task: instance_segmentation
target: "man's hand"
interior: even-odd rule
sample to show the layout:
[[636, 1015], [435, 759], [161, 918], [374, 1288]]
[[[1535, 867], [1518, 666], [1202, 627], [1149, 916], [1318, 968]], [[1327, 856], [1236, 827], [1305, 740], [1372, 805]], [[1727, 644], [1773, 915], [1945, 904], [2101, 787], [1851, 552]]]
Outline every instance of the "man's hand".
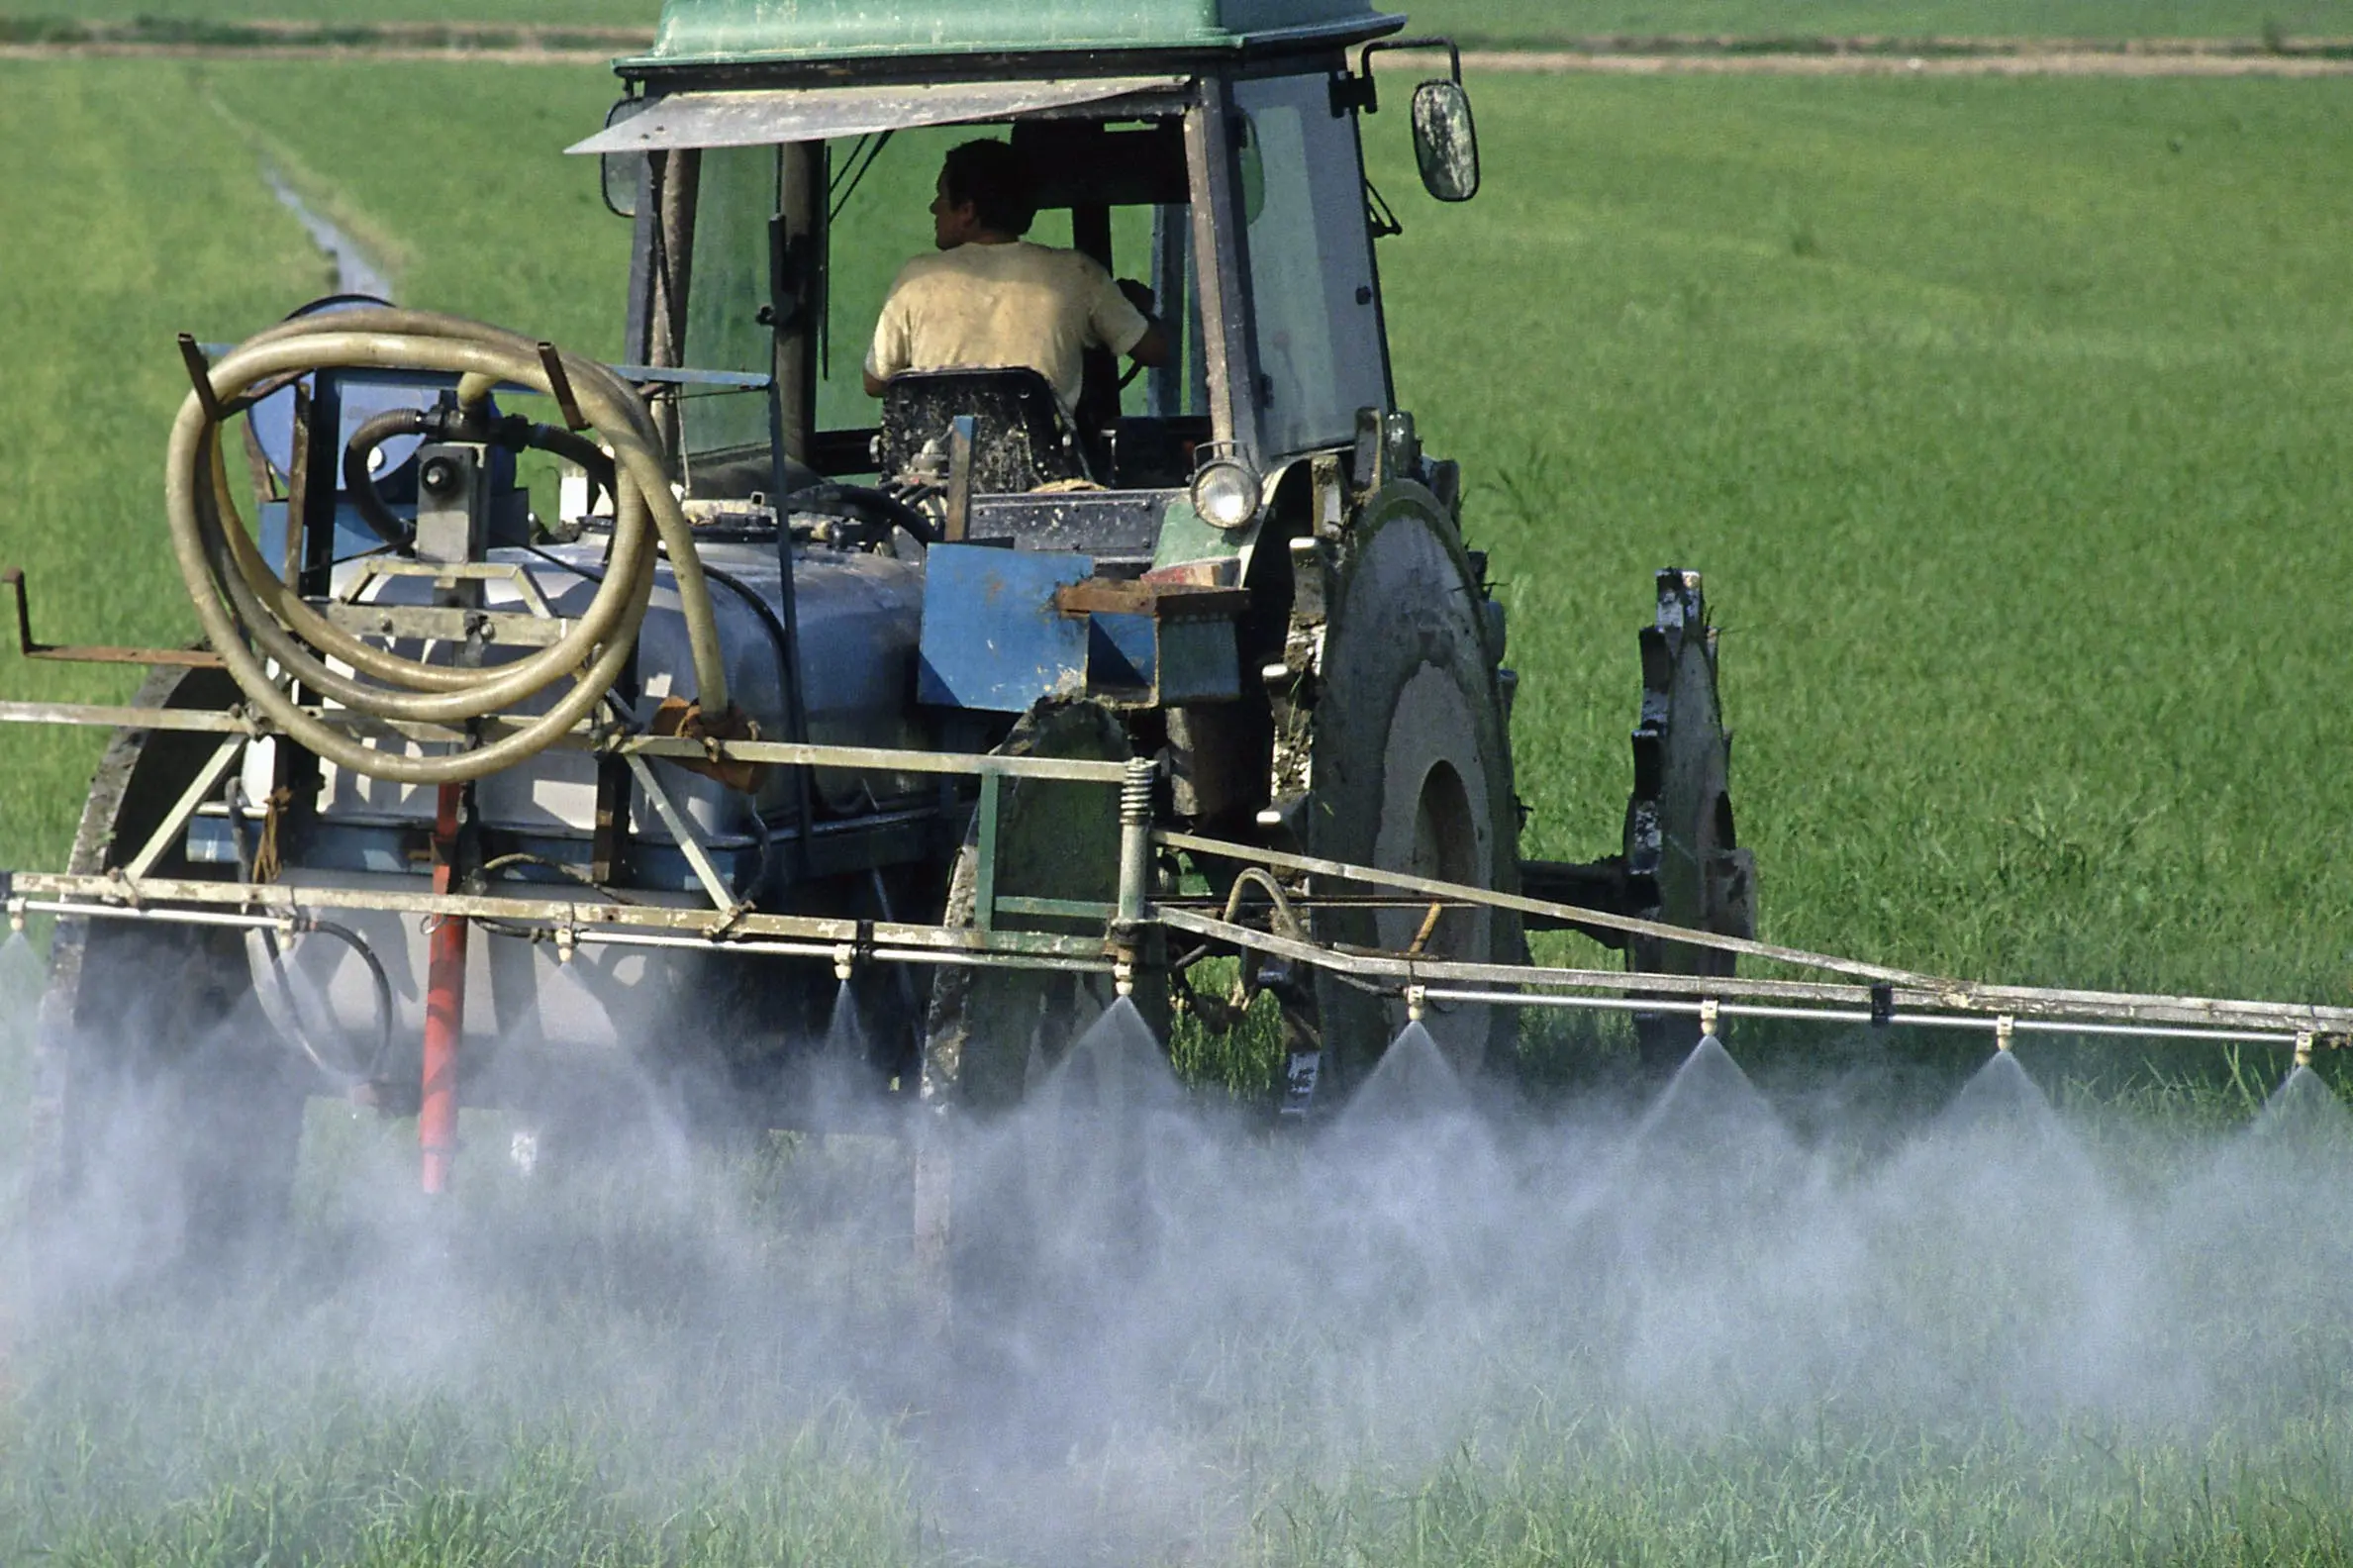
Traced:
[[1171, 345], [1169, 337], [1154, 311], [1155, 295], [1148, 287], [1135, 279], [1117, 279], [1116, 285], [1127, 299], [1146, 319], [1147, 331], [1129, 351], [1129, 357], [1138, 364], [1149, 367], [1163, 366], [1171, 361]]

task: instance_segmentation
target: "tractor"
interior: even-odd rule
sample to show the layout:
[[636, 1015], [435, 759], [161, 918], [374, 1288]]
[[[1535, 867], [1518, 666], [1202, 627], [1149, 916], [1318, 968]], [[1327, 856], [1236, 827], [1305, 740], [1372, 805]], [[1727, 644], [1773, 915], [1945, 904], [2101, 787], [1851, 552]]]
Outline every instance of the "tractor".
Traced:
[[[918, 1240], [953, 1252], [956, 1130], [1011, 1112], [1108, 1010], [1128, 1005], [1165, 1041], [1172, 1013], [1271, 995], [1282, 1029], [1277, 1118], [1311, 1127], [1366, 1080], [1401, 1028], [1416, 1022], [1462, 1072], [1510, 1053], [1521, 1006], [1618, 1007], [1668, 1056], [1742, 1006], [1891, 1022], [2126, 1019], [2181, 1029], [2343, 1032], [2328, 1010], [1975, 987], [1757, 942], [1751, 863], [1735, 838], [1714, 637], [1697, 572], [1658, 573], [1619, 855], [1586, 865], [1521, 860], [1505, 614], [1462, 528], [1463, 479], [1394, 401], [1378, 247], [1397, 220], [1367, 176], [1363, 145], [1400, 106], [1428, 196], [1471, 200], [1481, 167], [1459, 52], [1352, 0], [1050, 0], [1037, 6], [886, 6], [835, 0], [670, 0], [649, 52], [618, 62], [627, 94], [587, 140], [610, 207], [633, 224], [625, 363], [606, 364], [522, 334], [355, 298], [329, 299], [232, 345], [179, 342], [191, 387], [170, 436], [164, 516], [205, 638], [191, 649], [56, 648], [34, 641], [23, 577], [14, 578], [23, 652], [150, 666], [127, 708], [0, 704], [0, 720], [112, 729], [65, 872], [0, 874], [8, 911], [59, 915], [35, 1049], [38, 1187], [69, 1214], [135, 1136], [146, 1190], [189, 1244], [233, 1241], [286, 1210], [308, 1099], [334, 1096], [418, 1122], [422, 1185], [449, 1186], [460, 1107], [502, 1107], [561, 1148], [649, 1107], [699, 1129], [852, 1128], [914, 1138]], [[1031, 367], [962, 366], [898, 374], [875, 403], [855, 381], [881, 288], [908, 254], [887, 217], [919, 210], [940, 147], [984, 136], [1027, 155], [1049, 236], [1148, 289], [1173, 351], [1130, 381], [1098, 351], [1071, 405]], [[1530, 931], [1577, 930], [1624, 952], [1625, 970], [1532, 963]], [[1830, 981], [1735, 977], [1740, 954], [1828, 971]], [[528, 462], [558, 465], [558, 505], [534, 507]], [[1226, 998], [1194, 980], [1208, 959], [1236, 960]]]

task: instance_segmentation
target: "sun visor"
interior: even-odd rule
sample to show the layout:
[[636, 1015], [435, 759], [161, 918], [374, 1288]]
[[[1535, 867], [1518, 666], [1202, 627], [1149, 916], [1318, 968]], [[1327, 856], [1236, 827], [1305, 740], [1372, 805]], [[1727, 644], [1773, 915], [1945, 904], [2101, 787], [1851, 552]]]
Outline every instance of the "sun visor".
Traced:
[[929, 83], [718, 92], [685, 92], [651, 100], [647, 107], [567, 149], [574, 154], [632, 153], [670, 149], [759, 146], [849, 138], [891, 131], [992, 120], [1141, 95], [1165, 94], [1185, 85], [1187, 78], [1164, 76], [1008, 82]]

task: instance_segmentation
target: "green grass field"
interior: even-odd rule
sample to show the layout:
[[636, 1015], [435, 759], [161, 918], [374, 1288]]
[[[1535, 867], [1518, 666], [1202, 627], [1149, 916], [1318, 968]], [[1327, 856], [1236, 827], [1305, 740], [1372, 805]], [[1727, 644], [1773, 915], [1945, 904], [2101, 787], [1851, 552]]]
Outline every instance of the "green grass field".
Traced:
[[[1856, 36], [2010, 36], [2035, 38], [2341, 37], [2353, 34], [2353, 4], [2346, 0], [1395, 0], [1386, 8], [1409, 13], [1415, 25], [1489, 47], [1540, 47], [1595, 35], [1706, 34], [1756, 37]], [[151, 18], [179, 22], [287, 20], [651, 26], [659, 8], [649, 0], [375, 0], [362, 8], [347, 0], [84, 0], [70, 8], [55, 0], [0, 0], [0, 16], [104, 21]]]
[[[1490, 186], [1463, 210], [1410, 201], [1402, 117], [1374, 123], [1379, 174], [1410, 226], [1382, 254], [1402, 400], [1470, 476], [1469, 525], [1512, 608], [1520, 792], [1534, 808], [1527, 853], [1605, 853], [1621, 811], [1651, 567], [1704, 568], [1720, 625], [1743, 839], [1757, 848], [1768, 936], [1972, 976], [2345, 999], [2353, 931], [2336, 870], [2353, 847], [2353, 780], [2341, 764], [2342, 584], [2353, 579], [2350, 465], [2353, 83], [1552, 79], [1477, 83]], [[266, 154], [396, 263], [403, 296], [609, 351], [618, 341], [626, 236], [558, 148], [599, 116], [611, 84], [594, 70], [83, 62], [0, 65], [0, 230], [13, 238], [0, 291], [12, 374], [0, 386], [0, 558], [31, 566], [42, 633], [55, 640], [181, 640], [193, 633], [156, 517], [161, 435], [184, 389], [170, 335], [236, 338], [323, 287], [323, 265], [256, 175]], [[897, 1437], [842, 1427], [799, 1388], [707, 1468], [635, 1470], [604, 1443], [639, 1420], [624, 1352], [536, 1324], [538, 1356], [613, 1357], [610, 1401], [560, 1421], [496, 1379], [463, 1422], [433, 1402], [302, 1373], [227, 1392], [171, 1357], [174, 1304], [138, 1320], [161, 1363], [91, 1333], [0, 1424], [0, 1545], [72, 1563], [757, 1562], [790, 1541], [806, 1560], [910, 1561], [931, 1553]], [[1244, 1561], [1313, 1562], [2347, 1561], [2344, 1410], [2325, 1403], [2261, 1437], [2125, 1445], [2109, 1432], [1762, 1429], [1705, 1439], [1522, 1418], [1506, 1441], [1362, 1472], [1299, 1464], [1279, 1416], [1211, 1428], [1198, 1459], [1242, 1499]], [[10, 731], [0, 780], [0, 865], [61, 857], [95, 742]], [[0, 657], [6, 695], [116, 699], [127, 682]], [[586, 1249], [597, 1290], [665, 1277], [640, 1254]], [[2180, 1126], [2236, 1114], [2219, 1099], [2167, 1097], [2142, 1079], [2136, 1093]], [[513, 162], [435, 161], [453, 125]], [[322, 1335], [350, 1330], [329, 1301], [302, 1319]], [[1233, 1368], [1212, 1357], [1198, 1396], [1213, 1405]]]

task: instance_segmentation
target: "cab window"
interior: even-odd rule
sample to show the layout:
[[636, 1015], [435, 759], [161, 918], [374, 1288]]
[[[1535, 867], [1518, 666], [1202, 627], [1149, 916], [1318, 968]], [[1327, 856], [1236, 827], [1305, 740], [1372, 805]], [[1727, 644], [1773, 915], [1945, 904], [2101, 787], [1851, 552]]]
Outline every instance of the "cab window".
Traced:
[[1011, 140], [1025, 148], [1039, 179], [1041, 206], [1026, 239], [1042, 245], [1089, 250], [1117, 277], [1137, 279], [1149, 288], [1175, 350], [1173, 362], [1117, 385], [1127, 365], [1103, 365], [1112, 382], [1099, 390], [1104, 424], [1123, 418], [1206, 425], [1208, 404], [1189, 209], [1180, 202], [1186, 188], [1175, 127], [1067, 121], [1049, 124], [982, 124], [898, 132], [879, 148], [871, 142], [835, 142], [827, 147], [831, 193], [828, 301], [818, 400], [820, 428], [837, 431], [874, 424], [877, 404], [863, 393], [861, 370], [884, 300], [903, 264], [933, 249], [931, 204], [942, 159], [953, 146], [976, 139]]
[[1233, 97], [1246, 122], [1239, 155], [1252, 311], [1262, 398], [1262, 430], [1270, 457], [1341, 444], [1351, 439], [1358, 408], [1388, 406], [1389, 394], [1354, 117], [1333, 115], [1327, 74], [1237, 81]]
[[[774, 147], [711, 148], [701, 154], [683, 363], [698, 369], [771, 374], [774, 337], [758, 316], [768, 301], [768, 219], [777, 210], [778, 152]], [[697, 393], [690, 389], [681, 406], [685, 444], [690, 455], [737, 451], [769, 443], [767, 398], [741, 393]]]

